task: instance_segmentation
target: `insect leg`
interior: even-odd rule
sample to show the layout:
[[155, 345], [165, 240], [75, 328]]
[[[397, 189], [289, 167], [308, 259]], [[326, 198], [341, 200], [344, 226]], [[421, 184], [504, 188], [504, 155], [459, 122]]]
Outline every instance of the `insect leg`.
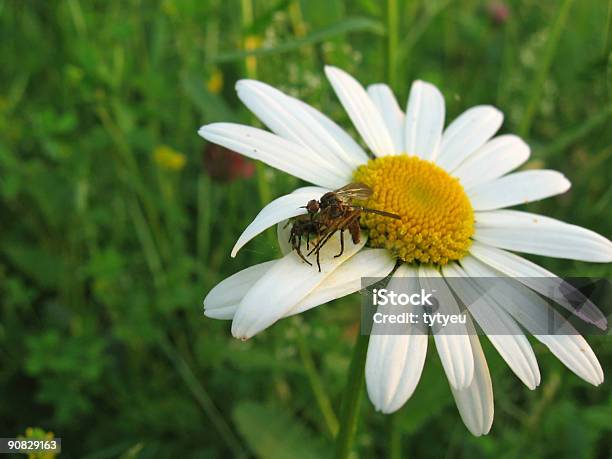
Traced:
[[330, 230], [322, 236], [322, 237], [308, 254], [309, 255], [310, 255], [316, 251], [319, 251], [325, 244], [333, 235], [337, 229], [335, 228], [332, 230]]
[[301, 250], [301, 235], [300, 235], [298, 240], [298, 244], [295, 246], [294, 247], [299, 257], [305, 262], [309, 265], [312, 266], [312, 263], [307, 260], [303, 254]]
[[340, 251], [336, 256], [335, 254], [334, 258], [340, 257], [343, 253], [344, 249], [344, 228], [340, 230], [340, 238], [341, 246]]
[[300, 258], [306, 263], [311, 266], [312, 266], [312, 263], [307, 260], [304, 256], [300, 249], [298, 249], [296, 250]]
[[314, 250], [320, 249], [333, 235], [340, 227], [340, 222], [335, 222], [323, 231], [321, 236], [321, 231], [319, 234], [319, 239], [316, 244], [311, 251], [307, 254], [310, 255], [316, 251]]

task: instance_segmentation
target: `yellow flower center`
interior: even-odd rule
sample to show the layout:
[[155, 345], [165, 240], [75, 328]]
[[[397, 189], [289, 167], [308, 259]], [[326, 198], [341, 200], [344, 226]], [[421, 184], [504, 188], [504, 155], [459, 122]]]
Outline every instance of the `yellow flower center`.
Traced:
[[467, 254], [474, 228], [474, 216], [471, 204], [463, 188], [458, 180], [433, 163], [414, 156], [400, 155], [380, 157], [372, 160], [356, 169], [354, 180], [368, 185], [374, 192], [364, 206], [400, 215], [400, 220], [371, 213], [362, 213], [361, 224], [369, 229], [369, 241], [371, 246], [389, 249], [405, 262], [435, 263], [442, 266], [450, 261], [460, 259]]

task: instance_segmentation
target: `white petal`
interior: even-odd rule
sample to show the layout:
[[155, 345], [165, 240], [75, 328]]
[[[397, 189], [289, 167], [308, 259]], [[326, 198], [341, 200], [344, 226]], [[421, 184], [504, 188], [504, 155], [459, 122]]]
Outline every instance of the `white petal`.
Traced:
[[334, 166], [315, 155], [307, 148], [263, 130], [233, 123], [213, 123], [200, 128], [199, 135], [208, 140], [256, 160], [260, 160], [271, 166], [314, 184], [332, 189], [336, 189], [344, 185], [349, 181], [343, 172]]
[[396, 154], [400, 154], [403, 150], [403, 135], [404, 113], [400, 108], [392, 91], [386, 84], [375, 84], [368, 86], [367, 91], [382, 117], [394, 144]]
[[[594, 385], [600, 385], [604, 379], [603, 371], [600, 364], [590, 346], [571, 324], [561, 316], [533, 291], [517, 282], [511, 281], [503, 284], [496, 283], [495, 295], [498, 300], [498, 304], [508, 312], [537, 339], [547, 346], [552, 353], [565, 365], [581, 378]], [[496, 277], [502, 274], [473, 257], [469, 256], [462, 259], [462, 265], [472, 277]], [[542, 333], [543, 328], [540, 324], [550, 324], [555, 324], [555, 334]]]
[[208, 293], [204, 300], [204, 314], [209, 317], [217, 319], [231, 319], [241, 300], [248, 291], [272, 266], [276, 262], [273, 260], [255, 265], [238, 272], [220, 282]]
[[[603, 330], [607, 330], [607, 319], [596, 305], [570, 284], [553, 273], [526, 259], [515, 254], [480, 243], [474, 242], [470, 248], [470, 253], [483, 262], [504, 274], [524, 284], [544, 296], [553, 300], [582, 319], [597, 326]], [[576, 302], [580, 304], [579, 308], [575, 307]]]
[[[285, 317], [298, 314], [315, 307], [333, 300], [356, 292], [369, 285], [367, 284], [362, 285], [362, 278], [380, 279], [386, 277], [392, 270], [395, 265], [395, 261], [386, 249], [363, 249], [343, 263], [320, 283], [321, 284], [296, 305]], [[271, 266], [274, 260], [260, 264], [252, 266], [229, 277], [216, 286], [205, 299], [205, 315], [212, 318], [227, 320], [232, 319], [242, 299], [248, 291]]]
[[494, 408], [492, 384], [491, 379], [486, 360], [477, 336], [475, 335], [469, 335], [470, 341], [473, 352], [474, 370], [474, 376], [470, 385], [466, 388], [459, 390], [450, 386], [461, 417], [464, 423], [471, 433], [476, 436], [486, 435], [489, 432], [493, 422], [494, 414]]
[[339, 252], [340, 242], [338, 231], [332, 238], [320, 251], [321, 273], [317, 268], [314, 254], [309, 259], [313, 266], [307, 264], [301, 260], [295, 252], [289, 253], [275, 263], [252, 287], [243, 298], [234, 317], [232, 324], [232, 333], [236, 338], [247, 339], [271, 325], [281, 318], [319, 285], [339, 266], [362, 248], [366, 241], [364, 236], [359, 244], [353, 244], [351, 240], [346, 241], [344, 252], [339, 258], [334, 256]]
[[503, 135], [492, 139], [479, 149], [454, 170], [452, 171], [452, 175], [459, 178], [464, 189], [468, 190], [475, 186], [491, 181], [515, 169], [525, 162], [526, 162], [530, 154], [530, 148], [522, 139], [514, 135]]
[[531, 202], [539, 200], [566, 192], [572, 184], [559, 172], [550, 170], [528, 170], [509, 174], [489, 182], [474, 187], [468, 191], [468, 196], [475, 211], [493, 210]]
[[223, 307], [211, 309], [204, 309], [204, 316], [214, 319], [221, 320], [232, 320], [238, 307], [238, 303], [234, 304]]
[[301, 105], [303, 109], [311, 115], [336, 141], [341, 147], [346, 154], [346, 160], [355, 167], [365, 163], [370, 159], [361, 146], [342, 128], [328, 117], [313, 107], [297, 99], [293, 99], [297, 104]]
[[244, 231], [239, 238], [232, 250], [231, 257], [235, 257], [238, 251], [248, 242], [256, 236], [271, 226], [288, 219], [306, 213], [306, 209], [302, 208], [309, 200], [314, 199], [318, 200], [321, 196], [329, 190], [324, 188], [318, 188], [314, 193], [311, 186], [304, 191], [300, 191], [299, 189], [288, 195], [282, 196], [274, 200], [264, 207], [251, 223]]
[[[468, 331], [465, 326], [457, 326], [458, 334], [450, 334], [441, 328], [437, 331], [433, 329], [435, 344], [444, 369], [451, 386], [459, 389], [468, 387], [472, 381], [474, 372], [474, 365]], [[438, 312], [444, 315], [459, 315], [461, 312], [450, 290], [445, 283], [438, 280], [441, 276], [434, 268], [420, 266], [418, 270], [420, 286], [427, 292], [435, 291], [435, 297], [438, 301]]]
[[427, 335], [406, 333], [398, 335], [374, 335], [370, 337], [366, 367], [366, 377], [368, 394], [376, 410], [386, 414], [392, 413], [402, 407], [414, 392], [421, 376], [426, 355], [428, 339]]
[[474, 239], [492, 246], [509, 250], [553, 257], [595, 262], [612, 262], [612, 242], [597, 233], [584, 228], [539, 215], [525, 212], [509, 210], [476, 213], [476, 225]]
[[285, 220], [277, 224], [277, 238], [279, 246], [280, 251], [283, 256], [291, 252], [293, 248], [289, 241], [290, 241], [290, 237], [291, 225], [287, 225]]
[[443, 273], [449, 284], [460, 299], [468, 308], [472, 316], [482, 329], [501, 356], [521, 381], [530, 389], [534, 389], [540, 384], [540, 374], [536, 358], [531, 346], [521, 329], [507, 312], [498, 304], [494, 296], [489, 295], [481, 290], [473, 280], [469, 279], [469, 275], [455, 263], [443, 267]]
[[548, 347], [551, 352], [567, 367], [578, 376], [593, 385], [598, 386], [604, 382], [604, 374], [601, 365], [593, 351], [584, 338], [578, 334], [570, 335], [537, 335], [536, 338]]
[[415, 155], [421, 158], [434, 161], [438, 154], [444, 125], [445, 113], [445, 102], [442, 94], [434, 85], [417, 79], [412, 85], [408, 101], [404, 132], [404, 151], [409, 155]]
[[381, 156], [393, 154], [394, 150], [393, 142], [381, 115], [363, 87], [351, 76], [347, 73], [335, 67], [325, 66], [325, 72], [337, 95], [352, 121], [355, 127], [374, 154]]
[[274, 88], [264, 83], [253, 80], [239, 80], [236, 85], [238, 96], [251, 111], [274, 132], [280, 136], [310, 149], [314, 155], [318, 156], [322, 159], [335, 165], [349, 178], [355, 165], [349, 154], [343, 150], [342, 146], [330, 132], [320, 123], [319, 119], [312, 116], [312, 112], [304, 108], [304, 104]]
[[473, 153], [483, 145], [496, 133], [503, 121], [503, 115], [497, 108], [490, 106], [476, 106], [466, 111], [451, 123], [443, 133], [439, 156], [436, 161], [438, 165], [448, 171], [452, 171]]
[[[397, 335], [372, 334], [369, 341], [365, 369], [367, 390], [370, 398], [376, 409], [385, 413], [390, 413], [400, 408], [412, 395], [421, 377], [427, 350], [428, 339], [427, 330], [420, 324], [406, 324], [405, 333]], [[406, 265], [401, 265], [394, 274], [387, 287], [391, 291], [397, 292], [418, 291], [419, 287], [416, 270]]]
[[395, 265], [395, 260], [386, 249], [364, 249], [350, 258], [341, 265], [331, 274], [315, 289], [303, 299], [285, 315], [294, 315], [341, 297], [357, 292], [368, 285], [362, 285], [362, 278], [384, 278], [392, 271]]

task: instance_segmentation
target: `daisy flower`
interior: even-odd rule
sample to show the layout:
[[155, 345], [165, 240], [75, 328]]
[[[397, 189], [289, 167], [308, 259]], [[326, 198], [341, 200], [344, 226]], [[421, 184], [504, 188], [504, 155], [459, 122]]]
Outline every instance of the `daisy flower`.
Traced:
[[[203, 138], [276, 168], [314, 185], [300, 188], [267, 204], [244, 231], [231, 252], [232, 258], [250, 240], [274, 224], [278, 226], [279, 242], [284, 256], [243, 270], [216, 285], [204, 299], [205, 314], [211, 318], [232, 320], [232, 335], [245, 340], [285, 317], [299, 313], [362, 289], [361, 278], [390, 277], [390, 286], [407, 278], [422, 288], [435, 279], [443, 279], [459, 297], [469, 296], [469, 286], [480, 278], [506, 276], [517, 280], [511, 290], [488, 297], [485, 309], [469, 308], [469, 316], [478, 324], [518, 378], [531, 390], [540, 385], [540, 374], [534, 352], [521, 326], [527, 329], [574, 373], [595, 386], [603, 383], [603, 369], [585, 339], [571, 328], [566, 335], [539, 334], [530, 318], [557, 314], [542, 297], [549, 297], [571, 310], [567, 300], [550, 292], [550, 282], [556, 275], [513, 252], [595, 262], [612, 262], [612, 242], [595, 232], [547, 217], [507, 208], [561, 194], [570, 189], [570, 182], [560, 172], [549, 170], [512, 171], [527, 161], [531, 150], [517, 135], [495, 135], [503, 121], [503, 114], [493, 106], [483, 105], [470, 108], [445, 127], [445, 101], [437, 87], [424, 81], [413, 82], [405, 112], [401, 109], [388, 85], [374, 83], [365, 90], [357, 80], [336, 67], [325, 67], [326, 76], [369, 152], [333, 121], [314, 108], [260, 81], [242, 80], [235, 85], [240, 99], [272, 132], [234, 123], [212, 123], [198, 130]], [[348, 240], [343, 254], [338, 257], [339, 232], [321, 251], [321, 271], [303, 262], [289, 246], [285, 221], [305, 213], [304, 203], [352, 182], [362, 182], [374, 191], [366, 206], [400, 215], [400, 221], [373, 214], [362, 215], [361, 224], [366, 231], [357, 245]], [[364, 372], [368, 394], [377, 410], [388, 414], [400, 408], [412, 395], [421, 376], [428, 345], [427, 333], [408, 333], [400, 335], [371, 335]], [[475, 436], [489, 433], [493, 418], [493, 395], [490, 375], [478, 336], [467, 331], [459, 335], [434, 334], [434, 342], [464, 424]], [[606, 318], [588, 301], [579, 316], [604, 329]], [[459, 288], [452, 281], [458, 277], [468, 283]]]

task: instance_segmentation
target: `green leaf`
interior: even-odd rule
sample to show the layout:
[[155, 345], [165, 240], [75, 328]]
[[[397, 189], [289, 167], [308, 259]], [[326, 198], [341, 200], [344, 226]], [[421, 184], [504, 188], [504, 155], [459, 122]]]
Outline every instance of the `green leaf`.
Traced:
[[239, 431], [255, 455], [260, 458], [271, 459], [317, 459], [328, 457], [331, 451], [331, 446], [325, 444], [319, 437], [315, 437], [303, 424], [282, 408], [253, 402], [242, 402], [233, 410], [233, 418]]
[[49, 252], [42, 248], [27, 245], [15, 240], [11, 240], [0, 251], [6, 257], [22, 272], [33, 280], [42, 287], [47, 288], [52, 288], [58, 285], [65, 270], [65, 260], [60, 258], [55, 254]]

